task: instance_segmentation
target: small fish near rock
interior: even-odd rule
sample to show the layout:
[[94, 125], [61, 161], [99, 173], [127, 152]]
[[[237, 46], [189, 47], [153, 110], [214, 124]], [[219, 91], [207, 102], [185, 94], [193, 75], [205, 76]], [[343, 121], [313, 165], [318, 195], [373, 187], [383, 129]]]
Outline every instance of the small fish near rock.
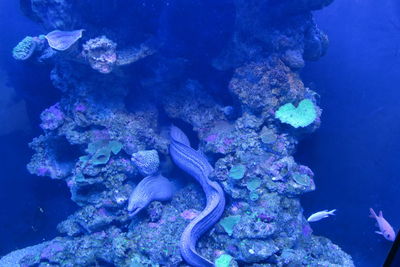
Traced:
[[337, 210], [335, 209], [334, 209], [330, 211], [326, 210], [325, 210], [318, 212], [317, 212], [311, 215], [307, 220], [309, 222], [315, 222], [328, 217], [331, 215], [336, 215], [333, 213]]

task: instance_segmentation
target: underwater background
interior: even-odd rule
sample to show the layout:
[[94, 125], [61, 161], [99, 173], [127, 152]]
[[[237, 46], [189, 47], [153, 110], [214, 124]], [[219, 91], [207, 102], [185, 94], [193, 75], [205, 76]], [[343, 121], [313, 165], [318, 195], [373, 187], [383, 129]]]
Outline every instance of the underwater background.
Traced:
[[[313, 235], [326, 237], [352, 257], [355, 266], [379, 266], [383, 262], [392, 243], [375, 233], [375, 222], [368, 217], [370, 207], [381, 211], [396, 231], [400, 228], [400, 218], [398, 214], [400, 185], [398, 178], [400, 149], [399, 99], [400, 61], [400, 4], [393, 0], [374, 1], [370, 0], [336, 1], [316, 1], [328, 6], [313, 12], [315, 23], [330, 39], [326, 54], [314, 61], [306, 60], [304, 67], [292, 66], [300, 75], [304, 85], [317, 93], [310, 98], [322, 111], [320, 122], [315, 121], [311, 128], [300, 134], [289, 127], [266, 120], [280, 131], [294, 135], [284, 142], [289, 155], [293, 150], [295, 162], [308, 166], [314, 174], [315, 190], [308, 188], [291, 196], [300, 200], [305, 218], [317, 211], [337, 208], [336, 215], [310, 224]], [[62, 58], [41, 62], [35, 60], [15, 61], [11, 50], [26, 36], [39, 36], [57, 28], [62, 22], [42, 22], [25, 9], [31, 1], [0, 1], [0, 25], [4, 30], [0, 34], [0, 84], [0, 141], [2, 149], [0, 164], [2, 170], [0, 192], [2, 207], [0, 211], [0, 256], [60, 236], [82, 237], [82, 233], [57, 230], [57, 225], [79, 210], [82, 199], [71, 201], [70, 189], [62, 179], [51, 179], [30, 174], [26, 167], [35, 152], [27, 145], [35, 138], [43, 134], [43, 117], [42, 112], [57, 103], [67, 93], [54, 86], [54, 61], [64, 67]], [[101, 31], [113, 29], [120, 46], [132, 43], [136, 45], [148, 40], [150, 31], [156, 37], [144, 44], [163, 43], [158, 52], [130, 65], [117, 68], [110, 74], [101, 73], [104, 69], [86, 67], [82, 73], [95, 76], [101, 86], [113, 84], [131, 87], [139, 86], [156, 89], [142, 97], [134, 89], [122, 96], [129, 112], [136, 112], [134, 102], [145, 102], [148, 97], [165, 97], [159, 88], [165, 75], [174, 86], [166, 92], [173, 92], [175, 86], [189, 87], [187, 95], [203, 87], [210, 88], [208, 98], [218, 99], [218, 106], [232, 108], [223, 110], [229, 122], [239, 119], [247, 108], [240, 107], [236, 94], [243, 96], [229, 85], [234, 71], [216, 71], [213, 65], [238, 25], [235, 21], [235, 9], [242, 1], [183, 1], [140, 1], [129, 11], [132, 6], [111, 1], [114, 5], [108, 13], [106, 1], [84, 1], [78, 12], [91, 27], [84, 32], [92, 38], [103, 35]], [[203, 120], [196, 117], [198, 125], [191, 125], [168, 105], [166, 114], [158, 114], [159, 129], [167, 128], [172, 122], [187, 134], [194, 148], [201, 147], [211, 162], [216, 163], [223, 153], [209, 144], [219, 139], [214, 135], [201, 132]], [[160, 156], [162, 173], [185, 178], [176, 182], [175, 188], [190, 188], [178, 195], [179, 199], [188, 198], [187, 191], [200, 198], [202, 189], [189, 187], [196, 181], [173, 165], [169, 159], [162, 133], [160, 139], [154, 142]], [[238, 259], [239, 266], [249, 266], [258, 262], [272, 265], [284, 262], [281, 247], [266, 257], [253, 258], [239, 250], [218, 248]], [[111, 225], [133, 235], [139, 224], [161, 207], [151, 207], [151, 211], [143, 212], [131, 222], [126, 217]], [[233, 247], [238, 240], [257, 240], [258, 236], [247, 239], [244, 225], [241, 233], [233, 233], [234, 241], [225, 241], [231, 236], [219, 229], [215, 230], [219, 235], [202, 248], [221, 242]], [[86, 147], [78, 151], [65, 143], [60, 151], [67, 161], [83, 155]], [[250, 141], [249, 132], [258, 119], [249, 119], [249, 125], [241, 125], [244, 138], [241, 142]], [[293, 31], [280, 28], [287, 27], [285, 17], [279, 17], [272, 23], [276, 29], [297, 34], [295, 27]], [[113, 262], [96, 258], [95, 262], [101, 266], [125, 266], [120, 259]], [[33, 1], [41, 12], [53, 8], [52, 1]], [[230, 170], [242, 164], [230, 166], [229, 161], [215, 165], [221, 176], [232, 173], [220, 166], [226, 163]], [[220, 179], [223, 188], [234, 200], [235, 190]], [[244, 208], [226, 196], [230, 210]], [[250, 34], [254, 34], [261, 25], [249, 20]], [[57, 262], [59, 255], [43, 256], [43, 262]], [[227, 65], [241, 65], [229, 61], [237, 55], [231, 52], [227, 56]], [[100, 18], [90, 10], [97, 7], [106, 16]], [[144, 253], [139, 258], [144, 262], [149, 258], [154, 262], [154, 258]], [[179, 262], [179, 252], [172, 251], [170, 257]], [[142, 24], [137, 23], [153, 16], [159, 18]], [[203, 205], [191, 200], [192, 204], [200, 211]], [[110, 83], [100, 79], [115, 74]], [[349, 262], [343, 252], [338, 252], [343, 262]], [[241, 215], [241, 212], [223, 215], [227, 218]], [[123, 189], [129, 193], [136, 181]], [[135, 16], [135, 22], [130, 25], [128, 16]], [[109, 208], [127, 210], [126, 205]], [[315, 260], [307, 264], [316, 264], [320, 258], [314, 255]], [[132, 154], [135, 150], [125, 148], [126, 154]], [[211, 252], [202, 249], [202, 254], [210, 256]], [[277, 1], [265, 1], [275, 7]], [[328, 263], [331, 257], [320, 256]], [[147, 142], [150, 138], [144, 136], [141, 142]], [[140, 176], [135, 170], [129, 175]], [[63, 259], [73, 262], [66, 254]], [[163, 104], [157, 103], [155, 107], [160, 109]], [[79, 22], [73, 29], [81, 29]], [[202, 112], [203, 119], [210, 114]], [[94, 264], [88, 259], [87, 267]], [[166, 98], [159, 101], [176, 101]], [[291, 6], [285, 0], [282, 5]], [[321, 247], [329, 241], [321, 241]], [[269, 222], [270, 218], [260, 218]], [[184, 58], [175, 61], [169, 59]]]

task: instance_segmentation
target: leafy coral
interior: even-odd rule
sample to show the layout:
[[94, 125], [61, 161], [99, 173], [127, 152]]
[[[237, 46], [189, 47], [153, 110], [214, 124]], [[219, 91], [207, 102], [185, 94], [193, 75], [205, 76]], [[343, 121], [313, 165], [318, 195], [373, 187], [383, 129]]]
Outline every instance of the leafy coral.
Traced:
[[89, 144], [87, 149], [88, 155], [80, 157], [80, 161], [94, 165], [97, 165], [106, 164], [109, 160], [112, 152], [115, 155], [119, 153], [120, 152], [122, 148], [122, 144], [120, 142], [112, 140], [111, 141], [105, 140], [101, 140]]
[[239, 215], [233, 215], [235, 216], [230, 216], [223, 218], [220, 222], [220, 224], [228, 234], [229, 235], [231, 236], [233, 232], [235, 225], [240, 222], [241, 216]]
[[313, 123], [317, 117], [316, 107], [313, 102], [309, 99], [303, 99], [296, 108], [292, 103], [288, 103], [280, 107], [275, 113], [275, 117], [283, 123], [290, 124], [293, 128], [305, 127]]

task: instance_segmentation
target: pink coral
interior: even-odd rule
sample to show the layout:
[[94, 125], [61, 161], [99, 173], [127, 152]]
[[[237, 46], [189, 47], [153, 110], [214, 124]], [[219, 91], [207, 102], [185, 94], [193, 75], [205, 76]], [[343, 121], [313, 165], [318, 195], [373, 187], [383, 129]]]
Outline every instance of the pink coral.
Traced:
[[40, 116], [42, 122], [40, 125], [42, 129], [47, 130], [54, 130], [56, 129], [63, 124], [65, 118], [64, 114], [61, 110], [59, 103], [56, 104], [43, 111]]
[[180, 214], [181, 216], [182, 217], [187, 220], [191, 220], [195, 218], [199, 215], [200, 212], [196, 210], [192, 209], [187, 209], [189, 210], [185, 210]]

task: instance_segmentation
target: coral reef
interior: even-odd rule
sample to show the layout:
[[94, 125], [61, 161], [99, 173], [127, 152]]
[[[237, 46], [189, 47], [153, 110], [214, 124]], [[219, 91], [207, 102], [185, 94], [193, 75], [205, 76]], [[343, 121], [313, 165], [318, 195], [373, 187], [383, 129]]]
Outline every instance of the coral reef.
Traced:
[[[32, 39], [26, 39], [14, 53], [17, 59], [34, 58], [52, 67], [50, 78], [55, 88], [62, 92], [61, 100], [41, 113], [43, 134], [30, 143], [34, 153], [27, 169], [33, 174], [64, 180], [71, 192], [71, 198], [80, 208], [57, 226], [61, 236], [33, 248], [15, 252], [0, 259], [1, 267], [11, 261], [22, 266], [188, 266], [353, 266], [352, 258], [326, 238], [314, 236], [300, 204], [300, 195], [315, 190], [314, 173], [306, 166], [298, 164], [293, 157], [298, 142], [306, 134], [319, 128], [321, 112], [315, 92], [303, 85], [298, 71], [310, 60], [316, 60], [327, 51], [328, 37], [316, 27], [311, 12], [329, 4], [333, 0], [231, 0], [232, 11], [235, 15], [233, 25], [219, 42], [222, 47], [217, 56], [205, 53], [198, 58], [182, 52], [186, 50], [175, 43], [173, 29], [179, 22], [179, 3], [143, 5], [136, 2], [101, 1], [23, 0], [21, 4], [25, 13], [49, 30], [86, 29], [84, 36], [75, 42], [73, 51], [54, 51], [44, 41], [41, 49], [34, 53]], [[199, 34], [206, 44], [208, 36]], [[129, 212], [141, 211], [133, 217]]]

